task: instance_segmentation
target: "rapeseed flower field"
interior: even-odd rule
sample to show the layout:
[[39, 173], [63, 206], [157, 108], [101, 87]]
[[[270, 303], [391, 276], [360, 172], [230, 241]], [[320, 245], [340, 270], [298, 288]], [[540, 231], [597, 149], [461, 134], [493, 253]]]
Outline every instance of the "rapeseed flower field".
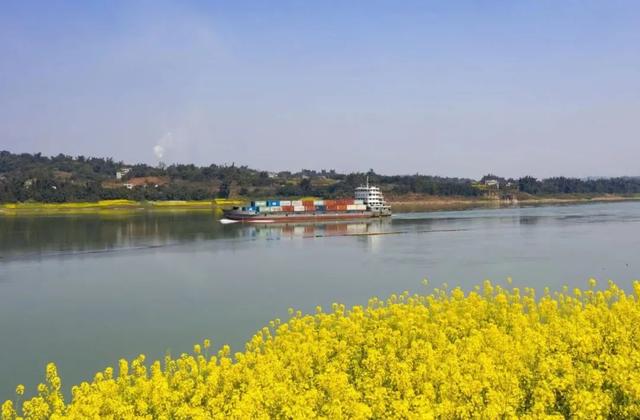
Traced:
[[72, 399], [66, 403], [61, 392], [62, 385], [54, 364], [46, 366], [46, 381], [38, 387], [38, 396], [20, 402], [25, 389], [18, 385], [15, 398], [2, 405], [2, 419], [83, 418], [317, 418], [541, 418], [640, 418], [640, 281], [633, 284], [633, 293], [627, 293], [610, 281], [606, 290], [597, 290], [593, 280], [588, 288], [552, 293], [546, 290], [538, 297], [533, 289], [498, 286], [488, 282], [466, 293], [460, 289], [441, 288], [428, 295], [393, 294], [387, 301], [372, 298], [365, 307], [334, 304], [327, 313], [318, 307], [314, 315], [291, 310], [291, 317], [285, 324], [276, 319], [247, 342], [245, 351], [232, 355], [227, 345], [212, 355], [209, 340], [195, 346], [192, 353], [147, 364], [143, 355], [132, 361], [121, 360], [116, 370], [110, 367], [95, 375], [93, 381], [72, 387]]

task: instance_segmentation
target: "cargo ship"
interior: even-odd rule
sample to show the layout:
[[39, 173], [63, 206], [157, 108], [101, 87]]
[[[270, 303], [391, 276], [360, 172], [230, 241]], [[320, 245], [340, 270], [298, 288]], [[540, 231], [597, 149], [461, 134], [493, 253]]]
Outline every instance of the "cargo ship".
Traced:
[[367, 184], [356, 188], [354, 198], [349, 199], [291, 200], [276, 200], [252, 201], [249, 206], [233, 208], [224, 212], [225, 220], [232, 221], [254, 223], [284, 223], [310, 221], [323, 221], [361, 219], [391, 216], [391, 208], [386, 202], [379, 188]]

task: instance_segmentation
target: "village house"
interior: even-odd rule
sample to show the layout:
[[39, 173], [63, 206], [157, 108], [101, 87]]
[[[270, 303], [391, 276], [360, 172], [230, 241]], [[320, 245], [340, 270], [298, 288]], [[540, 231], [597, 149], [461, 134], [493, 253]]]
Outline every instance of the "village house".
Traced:
[[116, 172], [116, 179], [119, 180], [120, 180], [130, 172], [131, 168], [122, 168]]
[[499, 189], [500, 185], [499, 186], [499, 181], [494, 179], [488, 179], [484, 181], [484, 185], [488, 187], [493, 187]]

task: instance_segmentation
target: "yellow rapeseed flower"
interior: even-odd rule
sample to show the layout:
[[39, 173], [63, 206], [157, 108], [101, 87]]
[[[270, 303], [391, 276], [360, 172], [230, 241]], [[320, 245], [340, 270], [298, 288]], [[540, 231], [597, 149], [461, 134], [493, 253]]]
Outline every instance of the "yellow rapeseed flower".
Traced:
[[[61, 382], [55, 365], [47, 364], [45, 383], [38, 386], [38, 394], [17, 408], [10, 399], [2, 405], [2, 419], [127, 418], [393, 418], [640, 418], [640, 284], [635, 281], [630, 295], [610, 281], [606, 290], [597, 291], [592, 280], [587, 290], [547, 292], [537, 299], [533, 288], [504, 288], [487, 282], [469, 292], [443, 287], [428, 295], [397, 294], [384, 301], [373, 297], [366, 306], [348, 308], [336, 302], [329, 312], [318, 310], [311, 316], [291, 309], [288, 323], [275, 320], [255, 334], [242, 353], [233, 354], [227, 345], [210, 357], [196, 343], [193, 355], [166, 356], [163, 362], [145, 363], [144, 354], [131, 361], [120, 360], [117, 376], [112, 367], [96, 374], [93, 381], [72, 387], [72, 400], [65, 402], [61, 393]], [[15, 393], [22, 395], [25, 387], [18, 386]], [[211, 342], [204, 339], [203, 348], [209, 349]]]

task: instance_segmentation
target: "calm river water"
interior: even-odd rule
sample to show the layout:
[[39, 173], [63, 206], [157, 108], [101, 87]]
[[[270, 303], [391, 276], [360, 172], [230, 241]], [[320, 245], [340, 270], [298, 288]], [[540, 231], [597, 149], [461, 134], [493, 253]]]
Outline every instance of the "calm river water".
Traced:
[[132, 358], [141, 352], [154, 359], [191, 350], [194, 343], [210, 337], [216, 347], [228, 342], [237, 351], [250, 336], [272, 318], [285, 318], [289, 307], [311, 312], [316, 305], [327, 307], [334, 301], [364, 305], [371, 296], [385, 297], [397, 291], [424, 292], [421, 280], [427, 276], [431, 288], [445, 282], [468, 289], [487, 278], [501, 283], [510, 275], [515, 285], [542, 287], [585, 286], [590, 275], [604, 283], [609, 277], [628, 290], [633, 279], [640, 278], [640, 202], [402, 214], [385, 221], [307, 226], [249, 226], [220, 224], [211, 213], [145, 213], [120, 216], [0, 217], [0, 401], [11, 397], [18, 382], [28, 386], [28, 394], [43, 377], [46, 362], [57, 362], [65, 387], [91, 378], [96, 371], [115, 365], [120, 357]]

